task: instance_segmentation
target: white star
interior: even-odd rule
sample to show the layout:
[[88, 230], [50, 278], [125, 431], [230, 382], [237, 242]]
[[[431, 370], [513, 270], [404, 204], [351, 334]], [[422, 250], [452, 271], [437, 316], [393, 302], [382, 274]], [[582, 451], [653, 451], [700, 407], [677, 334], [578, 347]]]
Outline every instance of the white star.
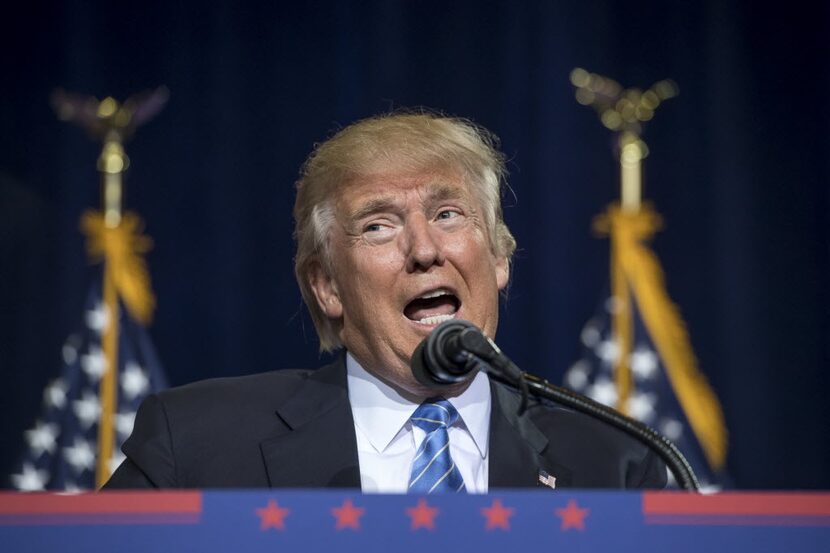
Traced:
[[620, 357], [620, 351], [619, 344], [613, 340], [605, 340], [597, 345], [596, 352], [597, 356], [607, 365], [614, 365]]
[[49, 477], [48, 471], [36, 469], [32, 464], [25, 463], [20, 474], [15, 474], [11, 476], [12, 483], [14, 487], [21, 491], [40, 491], [44, 490]]
[[575, 390], [581, 390], [586, 386], [588, 379], [587, 374], [590, 368], [587, 362], [580, 360], [571, 367], [566, 374], [566, 384], [571, 388]]
[[656, 353], [648, 347], [642, 346], [638, 346], [630, 357], [631, 370], [636, 377], [641, 380], [648, 380], [654, 376], [658, 367], [658, 359]]
[[661, 420], [659, 427], [660, 432], [672, 441], [677, 441], [683, 435], [683, 426], [681, 422], [675, 419], [667, 419], [669, 418]]
[[627, 411], [630, 416], [640, 421], [648, 423], [655, 417], [655, 407], [657, 400], [656, 395], [652, 393], [635, 393], [627, 400]]
[[107, 369], [107, 361], [101, 348], [96, 345], [91, 345], [88, 354], [82, 356], [81, 361], [81, 365], [83, 370], [88, 376], [90, 380], [94, 383], [99, 381]]
[[590, 386], [587, 394], [594, 400], [608, 406], [613, 407], [617, 404], [618, 396], [616, 385], [609, 378], [598, 378], [592, 386]]
[[92, 425], [97, 422], [101, 414], [101, 406], [98, 396], [87, 390], [81, 399], [73, 401], [73, 411], [83, 426], [85, 430], [89, 429]]
[[121, 377], [121, 386], [127, 399], [131, 400], [146, 392], [149, 387], [149, 379], [141, 367], [136, 363], [131, 361], [127, 363]]
[[117, 413], [115, 422], [117, 433], [124, 438], [128, 437], [131, 433], [135, 422], [136, 412]]
[[107, 307], [102, 303], [100, 302], [96, 304], [94, 309], [86, 312], [86, 324], [89, 329], [95, 332], [100, 336], [103, 332], [107, 325], [109, 317]]
[[591, 321], [583, 329], [580, 336], [582, 343], [587, 347], [594, 348], [601, 338], [601, 333], [596, 324]]
[[66, 447], [63, 451], [63, 455], [66, 462], [70, 464], [78, 475], [85, 470], [93, 471], [95, 464], [95, 453], [90, 443], [82, 438], [79, 437], [75, 439], [74, 444], [70, 447]]
[[71, 341], [67, 341], [62, 348], [62, 356], [65, 364], [70, 365], [76, 361], [78, 352], [77, 348]]
[[114, 473], [115, 471], [126, 458], [126, 456], [119, 450], [115, 450], [109, 462], [109, 470], [110, 474]]
[[44, 401], [47, 406], [62, 410], [66, 403], [66, 395], [68, 387], [62, 378], [57, 378], [48, 385], [44, 391]]
[[59, 425], [52, 423], [45, 423], [37, 421], [34, 428], [24, 432], [24, 436], [35, 455], [39, 456], [45, 451], [53, 453], [56, 446], [56, 439], [60, 430]]

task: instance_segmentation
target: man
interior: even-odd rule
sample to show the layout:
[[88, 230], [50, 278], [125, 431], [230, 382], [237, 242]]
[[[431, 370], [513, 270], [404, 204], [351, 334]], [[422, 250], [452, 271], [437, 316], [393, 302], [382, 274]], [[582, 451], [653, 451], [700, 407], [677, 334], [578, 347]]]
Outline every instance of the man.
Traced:
[[663, 487], [666, 469], [647, 449], [618, 432], [584, 416], [547, 404], [533, 403], [525, 415], [517, 416], [518, 394], [489, 380], [483, 373], [439, 392], [420, 384], [411, 373], [410, 358], [416, 346], [441, 322], [455, 318], [468, 320], [493, 338], [498, 324], [498, 293], [506, 288], [515, 241], [503, 220], [499, 194], [505, 166], [491, 134], [468, 121], [431, 114], [392, 114], [364, 120], [347, 127], [317, 147], [306, 162], [298, 182], [295, 209], [297, 252], [294, 271], [319, 335], [322, 350], [345, 349], [337, 361], [316, 371], [283, 371], [203, 382], [167, 391], [148, 399], [139, 411], [133, 433], [122, 449], [127, 456], [106, 487], [359, 487], [365, 492], [484, 492], [497, 487]]

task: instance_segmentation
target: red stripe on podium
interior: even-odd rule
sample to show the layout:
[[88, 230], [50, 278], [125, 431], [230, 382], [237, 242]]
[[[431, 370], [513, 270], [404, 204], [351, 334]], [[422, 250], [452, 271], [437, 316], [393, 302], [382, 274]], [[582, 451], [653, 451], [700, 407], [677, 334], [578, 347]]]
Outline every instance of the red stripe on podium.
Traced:
[[749, 492], [737, 493], [730, 492], [710, 495], [700, 495], [683, 492], [644, 492], [643, 497], [643, 513], [647, 515], [717, 515], [796, 516], [819, 517], [830, 516], [830, 493], [753, 493]]
[[34, 516], [45, 515], [114, 515], [177, 514], [200, 515], [202, 511], [202, 493], [189, 491], [185, 492], [109, 492], [73, 494], [0, 492], [0, 517], [28, 515]]

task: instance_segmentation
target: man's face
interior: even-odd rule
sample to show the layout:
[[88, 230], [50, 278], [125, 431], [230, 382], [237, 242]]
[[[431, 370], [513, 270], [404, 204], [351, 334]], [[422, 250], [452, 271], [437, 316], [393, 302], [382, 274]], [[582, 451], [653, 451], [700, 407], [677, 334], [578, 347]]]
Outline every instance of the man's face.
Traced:
[[427, 397], [435, 393], [414, 380], [409, 364], [414, 348], [440, 323], [451, 318], [468, 319], [491, 337], [495, 335], [498, 319], [498, 291], [506, 286], [508, 279], [508, 263], [504, 257], [496, 257], [490, 248], [481, 206], [465, 181], [453, 172], [443, 171], [406, 174], [382, 171], [344, 185], [336, 198], [336, 220], [331, 230], [329, 246], [332, 271], [330, 275], [319, 269], [312, 274], [312, 286], [322, 309], [333, 321], [343, 344], [365, 368], [404, 392], [417, 398]]

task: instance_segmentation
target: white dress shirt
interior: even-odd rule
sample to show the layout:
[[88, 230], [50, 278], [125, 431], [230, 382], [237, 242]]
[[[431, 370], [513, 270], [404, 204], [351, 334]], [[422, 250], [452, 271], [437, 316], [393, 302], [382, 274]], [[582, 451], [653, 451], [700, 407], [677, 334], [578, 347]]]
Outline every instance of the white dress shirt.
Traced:
[[[351, 355], [347, 354], [346, 362], [349, 397], [354, 419], [362, 489], [363, 493], [407, 493], [413, 459], [426, 434], [409, 420], [419, 404], [410, 402], [391, 387], [364, 369]], [[489, 381], [486, 374], [479, 372], [466, 391], [457, 397], [447, 399], [459, 413], [459, 418], [449, 429], [450, 453], [463, 478], [468, 493], [486, 493], [488, 489], [488, 454], [491, 401]]]

